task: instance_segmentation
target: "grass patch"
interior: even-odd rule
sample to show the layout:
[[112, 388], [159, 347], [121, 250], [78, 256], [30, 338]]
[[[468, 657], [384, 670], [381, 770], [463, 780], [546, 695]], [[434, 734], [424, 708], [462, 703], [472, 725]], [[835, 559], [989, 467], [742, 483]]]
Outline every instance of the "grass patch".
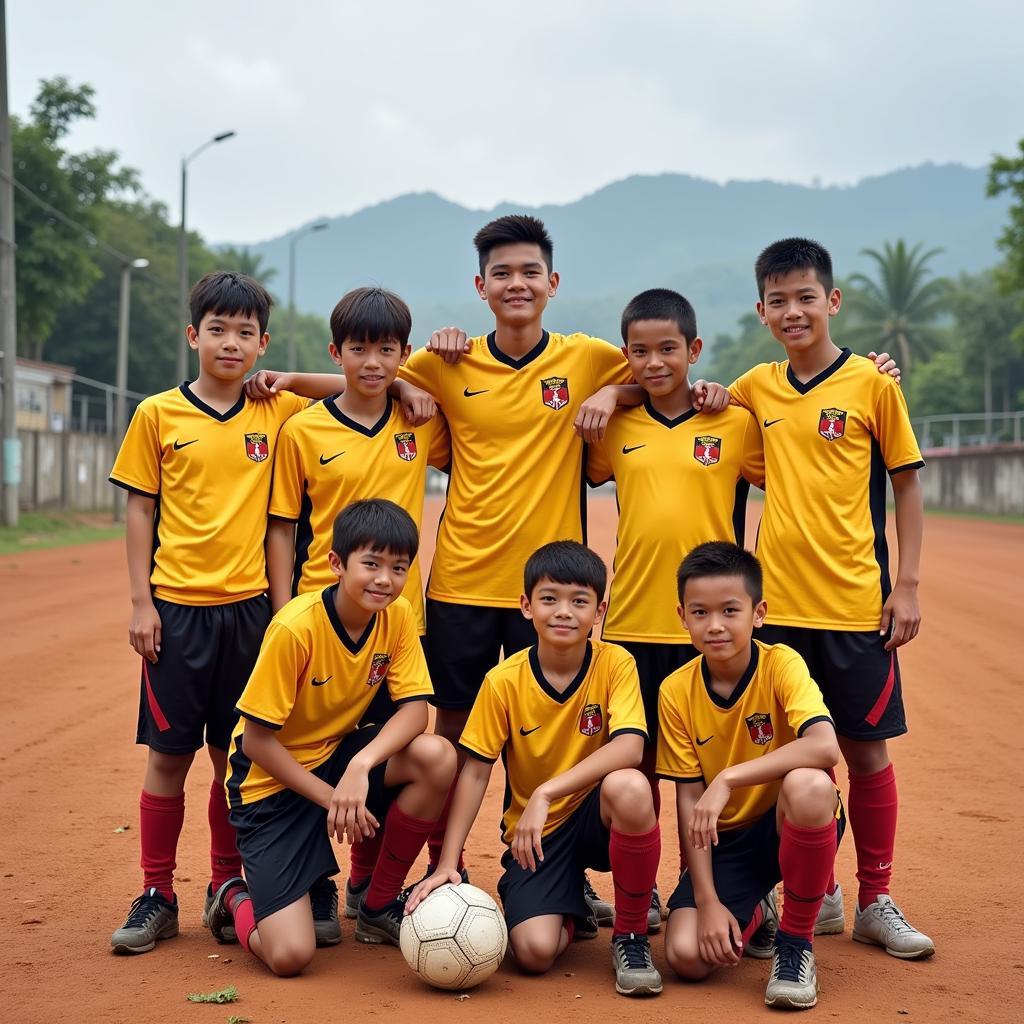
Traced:
[[47, 548], [75, 545], [122, 536], [124, 531], [123, 525], [113, 523], [111, 513], [97, 512], [24, 512], [20, 514], [18, 527], [0, 526], [0, 556]]
[[975, 511], [931, 508], [926, 507], [925, 512], [927, 517], [936, 517], [966, 519], [1015, 525], [1024, 525], [1024, 516], [1008, 514], [994, 514]]

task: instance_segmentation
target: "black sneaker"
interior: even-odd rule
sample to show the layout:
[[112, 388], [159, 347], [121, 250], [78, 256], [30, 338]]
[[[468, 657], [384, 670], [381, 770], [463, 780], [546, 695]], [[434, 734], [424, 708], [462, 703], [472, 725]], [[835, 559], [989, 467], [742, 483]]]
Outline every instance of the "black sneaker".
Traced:
[[226, 902], [228, 893], [234, 890], [240, 890], [248, 894], [248, 886], [242, 878], [238, 877], [228, 880], [221, 885], [214, 896], [207, 917], [207, 924], [217, 941], [225, 945], [229, 941], [226, 937], [228, 929], [234, 934], [233, 908], [229, 907]]
[[599, 897], [589, 880], [589, 876], [585, 872], [584, 877], [584, 897], [592, 915], [600, 926], [611, 926], [614, 921], [614, 909], [611, 904]]
[[573, 941], [585, 941], [597, 938], [599, 933], [599, 927], [596, 919], [591, 913], [585, 917], [576, 917], [575, 922], [574, 937]]
[[334, 946], [341, 942], [342, 936], [338, 913], [339, 898], [337, 885], [329, 876], [316, 881], [309, 891], [317, 947]]
[[128, 917], [123, 925], [112, 934], [110, 941], [112, 952], [120, 954], [138, 954], [148, 952], [155, 947], [156, 941], [176, 936], [179, 932], [177, 898], [172, 904], [155, 888], [150, 888], [133, 901]]
[[370, 881], [369, 875], [364, 881], [357, 886], [353, 886], [350, 879], [346, 881], [345, 890], [345, 902], [344, 913], [346, 918], [355, 920], [358, 916], [359, 906], [363, 896], [369, 887]]
[[389, 943], [396, 946], [400, 945], [400, 930], [406, 903], [413, 887], [409, 886], [387, 905], [377, 910], [369, 910], [366, 906], [364, 894], [359, 906], [355, 934], [357, 941], [370, 944], [380, 944]]
[[654, 966], [647, 936], [631, 933], [612, 937], [612, 959], [616, 977], [616, 991], [621, 994], [632, 996], [643, 996], [660, 994], [662, 990], [662, 980], [660, 974]]
[[762, 922], [746, 943], [743, 950], [743, 955], [750, 958], [761, 959], [771, 959], [774, 948], [779, 919], [776, 893], [773, 889], [761, 900], [759, 905], [764, 913]]
[[[214, 898], [214, 894], [211, 883], [207, 888], [201, 921], [203, 928], [209, 928], [209, 914], [213, 904]], [[237, 942], [237, 936], [233, 924], [226, 925], [223, 930], [224, 937], [223, 942], [228, 944]]]

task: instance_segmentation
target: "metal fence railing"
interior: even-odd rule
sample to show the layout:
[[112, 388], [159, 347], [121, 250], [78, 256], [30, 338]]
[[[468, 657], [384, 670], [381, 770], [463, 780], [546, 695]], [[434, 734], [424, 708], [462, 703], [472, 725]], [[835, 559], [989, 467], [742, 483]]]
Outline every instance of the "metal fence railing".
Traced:
[[[73, 382], [69, 429], [81, 433], [96, 433], [110, 435], [115, 434], [115, 408], [118, 389], [113, 385], [77, 374], [72, 377]], [[147, 396], [134, 391], [126, 390], [126, 420], [130, 421], [135, 408]]]
[[1024, 410], [1012, 412], [957, 414], [916, 418], [911, 421], [919, 443], [924, 452], [957, 452], [964, 448], [973, 448], [1012, 445], [1019, 446], [1024, 445]]

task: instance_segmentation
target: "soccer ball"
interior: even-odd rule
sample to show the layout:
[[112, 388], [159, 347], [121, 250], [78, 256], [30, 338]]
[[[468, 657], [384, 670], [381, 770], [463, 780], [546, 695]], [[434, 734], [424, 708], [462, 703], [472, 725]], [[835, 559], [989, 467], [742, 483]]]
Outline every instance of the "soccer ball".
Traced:
[[507, 930], [503, 915], [490, 895], [466, 882], [457, 885], [447, 884], [434, 891], [401, 923], [400, 948], [409, 966], [429, 984], [442, 989], [464, 989], [476, 986], [492, 974], [501, 963], [507, 948]]

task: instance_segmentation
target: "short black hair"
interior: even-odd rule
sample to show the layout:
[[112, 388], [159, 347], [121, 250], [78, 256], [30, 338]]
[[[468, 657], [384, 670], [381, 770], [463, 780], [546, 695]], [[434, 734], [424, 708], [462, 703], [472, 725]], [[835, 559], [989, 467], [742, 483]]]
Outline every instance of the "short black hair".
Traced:
[[344, 563], [352, 552], [364, 547], [398, 556], [407, 556], [411, 562], [418, 552], [419, 538], [416, 524], [405, 509], [387, 499], [365, 499], [348, 504], [336, 517], [333, 528], [332, 549]]
[[193, 287], [190, 294], [190, 308], [191, 324], [197, 331], [204, 316], [208, 313], [226, 316], [254, 316], [258, 321], [261, 336], [266, 332], [273, 300], [267, 290], [256, 280], [244, 274], [231, 271], [213, 271], [203, 276]]
[[644, 291], [630, 300], [622, 314], [621, 325], [621, 333], [624, 344], [628, 344], [628, 330], [630, 325], [638, 321], [655, 320], [664, 320], [674, 322], [689, 346], [698, 335], [695, 309], [690, 302], [681, 294], [672, 290], [663, 288], [655, 288]]
[[498, 246], [521, 243], [535, 244], [540, 248], [549, 274], [553, 271], [553, 244], [545, 225], [540, 219], [527, 215], [507, 215], [491, 221], [478, 231], [473, 239], [479, 258], [480, 275], [485, 276], [486, 266], [491, 252]]
[[607, 582], [607, 570], [603, 561], [594, 551], [582, 544], [574, 541], [563, 540], [549, 543], [536, 550], [527, 561], [524, 573], [524, 590], [528, 599], [542, 579], [548, 579], [555, 583], [584, 586], [594, 590], [599, 602], [604, 598]]
[[800, 237], [791, 237], [772, 243], [763, 250], [755, 262], [755, 274], [760, 300], [764, 299], [766, 281], [787, 275], [794, 271], [813, 269], [827, 296], [833, 290], [834, 282], [831, 256], [824, 246], [813, 240]]
[[399, 342], [403, 348], [408, 344], [412, 326], [412, 317], [409, 307], [397, 294], [379, 287], [360, 287], [345, 294], [331, 312], [330, 325], [333, 343], [340, 349], [345, 340], [364, 343], [389, 339]]
[[762, 601], [763, 587], [762, 569], [758, 559], [750, 552], [736, 544], [720, 541], [714, 541], [701, 544], [690, 551], [682, 561], [677, 574], [677, 591], [680, 606], [684, 605], [684, 596], [686, 584], [693, 579], [712, 577], [741, 577], [754, 605]]

